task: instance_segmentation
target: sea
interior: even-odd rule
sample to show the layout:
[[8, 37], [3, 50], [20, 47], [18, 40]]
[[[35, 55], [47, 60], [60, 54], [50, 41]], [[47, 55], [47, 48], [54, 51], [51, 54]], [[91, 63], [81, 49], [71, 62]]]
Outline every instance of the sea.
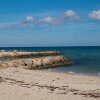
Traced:
[[53, 71], [67, 73], [79, 74], [88, 75], [94, 75], [98, 76], [96, 75], [100, 76], [100, 46], [75, 46], [69, 47], [66, 46], [62, 47], [0, 47], [0, 50], [11, 51], [15, 50], [22, 51], [31, 51], [35, 52], [48, 51], [58, 51], [63, 52], [63, 56], [65, 56], [67, 58], [71, 59], [74, 63], [72, 65], [62, 66], [56, 68], [50, 69], [48, 70]]

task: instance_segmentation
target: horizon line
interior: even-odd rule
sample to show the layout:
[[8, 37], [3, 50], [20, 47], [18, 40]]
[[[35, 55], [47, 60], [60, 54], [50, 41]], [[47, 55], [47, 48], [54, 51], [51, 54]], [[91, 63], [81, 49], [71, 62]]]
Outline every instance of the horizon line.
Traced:
[[85, 46], [86, 45], [82, 46], [11, 46], [5, 47], [7, 46], [1, 47], [0, 48], [16, 48], [23, 47], [21, 48], [27, 47], [31, 47], [29, 48], [34, 47], [100, 47], [99, 45], [95, 46], [97, 45], [91, 45]]

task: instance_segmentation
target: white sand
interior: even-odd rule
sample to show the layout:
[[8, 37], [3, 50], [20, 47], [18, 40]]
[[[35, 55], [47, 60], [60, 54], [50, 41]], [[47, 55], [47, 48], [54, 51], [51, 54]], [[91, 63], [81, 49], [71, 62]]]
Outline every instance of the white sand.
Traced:
[[29, 70], [25, 70], [20, 68], [6, 68], [1, 70], [0, 71], [0, 75], [2, 78], [0, 84], [0, 100], [100, 100], [100, 77], [85, 76], [81, 75], [77, 75], [58, 73], [46, 71]]

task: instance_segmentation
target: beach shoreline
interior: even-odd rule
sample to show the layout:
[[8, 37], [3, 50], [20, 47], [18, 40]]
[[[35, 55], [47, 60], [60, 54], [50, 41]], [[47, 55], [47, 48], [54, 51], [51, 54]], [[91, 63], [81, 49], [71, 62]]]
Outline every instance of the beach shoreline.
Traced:
[[6, 68], [0, 70], [0, 78], [1, 76], [0, 87], [1, 91], [0, 92], [0, 99], [3, 100], [62, 100], [60, 99], [67, 100], [65, 99], [70, 100], [99, 100], [100, 98], [100, 77], [92, 76], [81, 75], [75, 74], [71, 74], [65, 73], [55, 72], [44, 70], [27, 70], [20, 68]]

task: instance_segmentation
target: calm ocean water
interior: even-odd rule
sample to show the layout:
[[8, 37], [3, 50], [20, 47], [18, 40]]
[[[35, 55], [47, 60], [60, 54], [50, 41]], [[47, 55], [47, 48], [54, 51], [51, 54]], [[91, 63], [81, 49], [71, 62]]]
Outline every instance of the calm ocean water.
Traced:
[[58, 68], [50, 69], [53, 71], [67, 72], [66, 73], [68, 72], [73, 73], [71, 72], [81, 74], [95, 75], [99, 75], [100, 73], [100, 47], [98, 46], [92, 46], [90, 47], [14, 47], [0, 48], [0, 50], [10, 51], [12, 50], [27, 51], [36, 51], [34, 52], [43, 51], [59, 51], [63, 52], [65, 57], [72, 59], [75, 63], [73, 65], [67, 66], [63, 66], [62, 68], [62, 66]]

